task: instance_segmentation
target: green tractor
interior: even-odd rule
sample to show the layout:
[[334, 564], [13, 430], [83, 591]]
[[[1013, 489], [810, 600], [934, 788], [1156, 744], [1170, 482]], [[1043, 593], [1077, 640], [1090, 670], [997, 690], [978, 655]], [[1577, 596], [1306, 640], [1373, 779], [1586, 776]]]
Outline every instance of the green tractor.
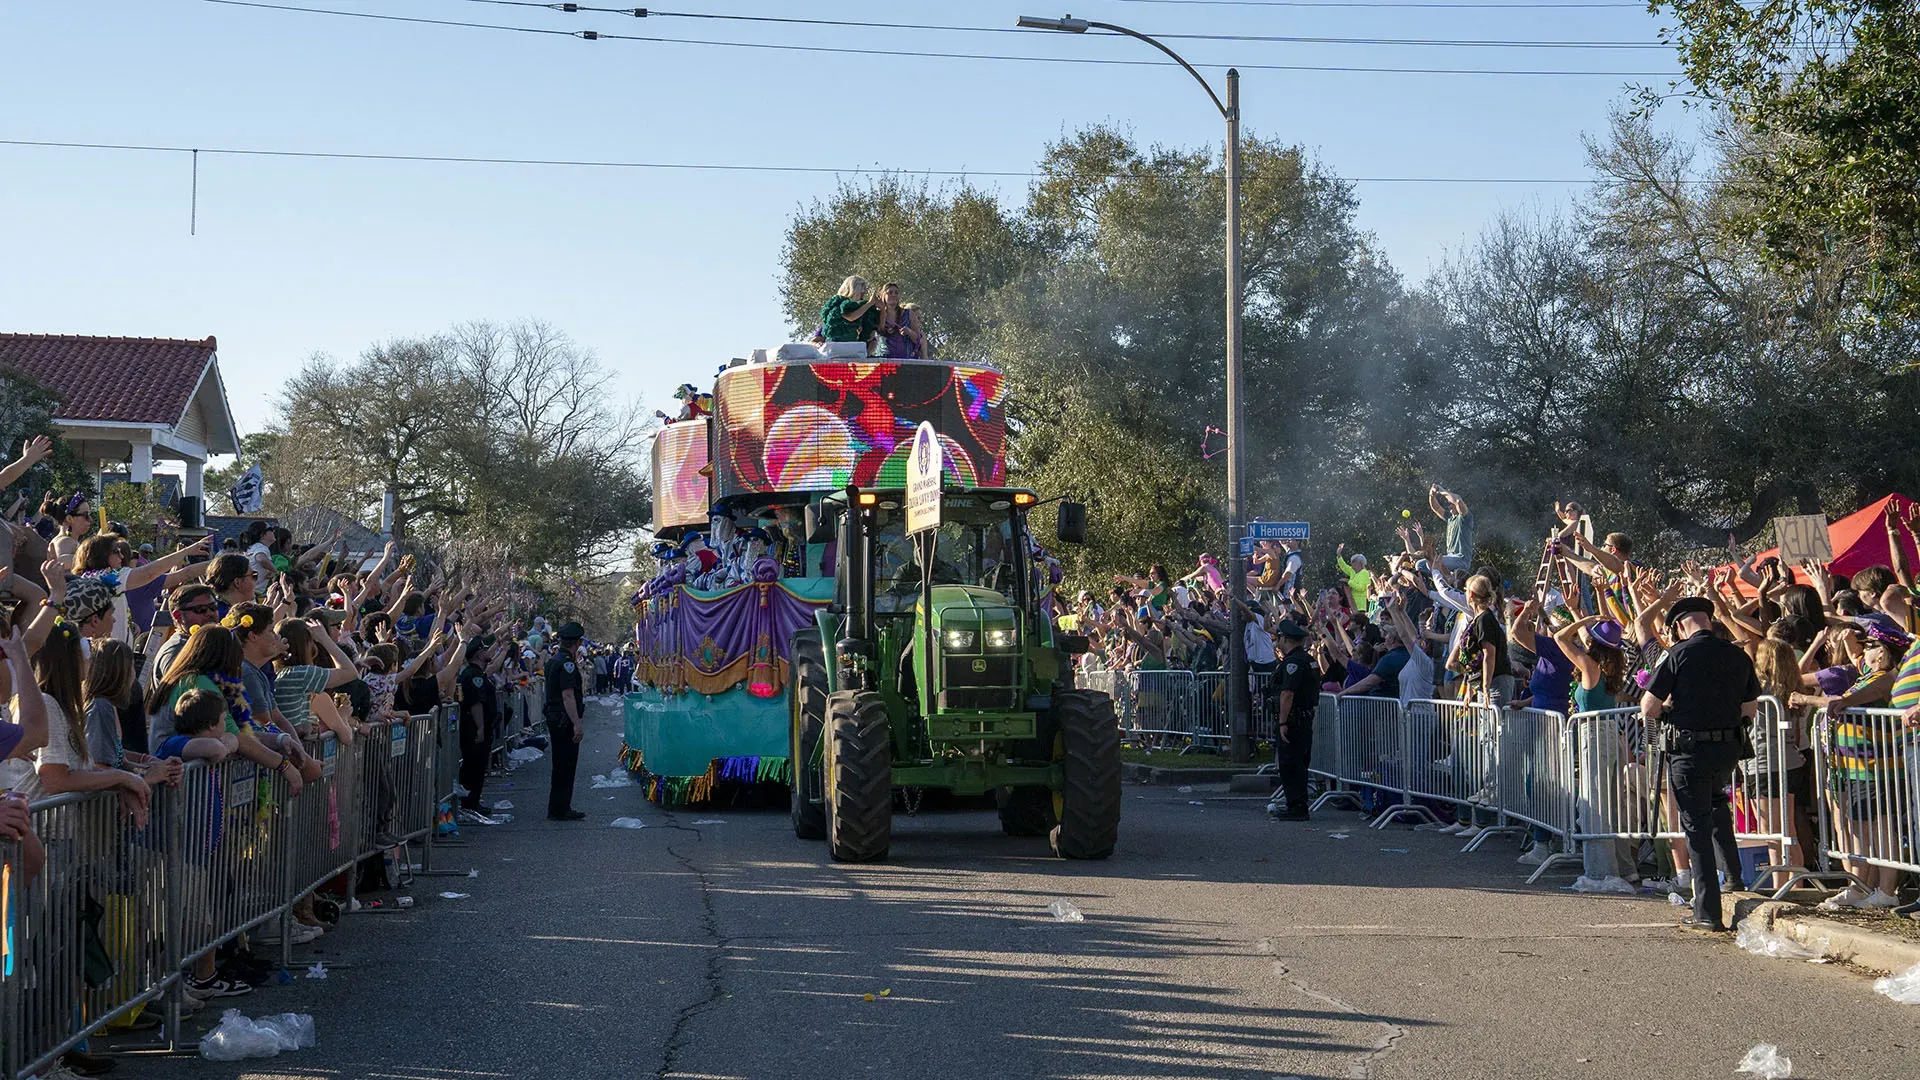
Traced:
[[[1072, 655], [1086, 650], [1085, 638], [1056, 632], [1039, 607], [1046, 574], [1031, 556], [1027, 517], [1036, 495], [1021, 489], [977, 489], [943, 494], [940, 526], [909, 537], [901, 494], [851, 488], [819, 498], [808, 509], [813, 541], [835, 543], [835, 601], [791, 641], [788, 699], [793, 770], [791, 817], [797, 837], [827, 840], [833, 859], [860, 862], [885, 858], [891, 842], [895, 787], [942, 788], [961, 795], [995, 794], [1004, 832], [1018, 836], [1048, 835], [1056, 855], [1077, 859], [1105, 859], [1116, 846], [1121, 805], [1120, 732], [1107, 694], [1072, 688]], [[1085, 509], [1072, 503], [1061, 506], [1059, 540], [1083, 542]]]

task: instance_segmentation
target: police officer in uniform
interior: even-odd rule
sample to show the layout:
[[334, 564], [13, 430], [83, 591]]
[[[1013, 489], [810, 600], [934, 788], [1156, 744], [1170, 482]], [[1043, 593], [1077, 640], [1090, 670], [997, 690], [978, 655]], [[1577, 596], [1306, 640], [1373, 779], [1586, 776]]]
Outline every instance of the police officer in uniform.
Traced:
[[1678, 642], [1657, 666], [1640, 705], [1649, 732], [1657, 721], [1665, 721], [1661, 733], [1680, 823], [1692, 863], [1694, 883], [1693, 912], [1681, 925], [1694, 929], [1727, 932], [1721, 917], [1721, 890], [1715, 870], [1723, 870], [1737, 882], [1740, 865], [1728, 792], [1737, 762], [1751, 754], [1748, 734], [1762, 692], [1752, 662], [1741, 648], [1713, 634], [1711, 601], [1693, 596], [1677, 601], [1667, 613], [1668, 624]]
[[548, 820], [573, 821], [584, 819], [586, 815], [571, 806], [581, 740], [584, 733], [582, 680], [578, 652], [584, 631], [577, 622], [568, 622], [559, 629], [554, 653], [544, 667], [546, 686], [543, 712], [550, 735], [552, 770]]
[[1313, 722], [1320, 698], [1322, 677], [1305, 648], [1307, 632], [1291, 619], [1280, 619], [1273, 630], [1280, 656], [1272, 687], [1279, 696], [1274, 714], [1278, 719], [1276, 738], [1277, 765], [1286, 805], [1285, 812], [1277, 816], [1282, 821], [1308, 821], [1308, 771], [1312, 748]]
[[492, 748], [492, 735], [499, 713], [497, 693], [493, 680], [480, 665], [486, 651], [486, 643], [477, 636], [465, 648], [465, 664], [458, 673], [459, 729], [460, 760], [459, 781], [467, 793], [461, 804], [461, 819], [474, 823], [492, 823], [480, 798]]

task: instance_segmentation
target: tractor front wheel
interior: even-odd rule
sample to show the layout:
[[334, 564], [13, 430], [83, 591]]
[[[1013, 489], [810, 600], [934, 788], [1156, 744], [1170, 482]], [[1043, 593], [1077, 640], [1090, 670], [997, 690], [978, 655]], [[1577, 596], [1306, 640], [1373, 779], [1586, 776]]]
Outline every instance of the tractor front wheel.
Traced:
[[1058, 807], [1058, 822], [1049, 835], [1055, 854], [1068, 859], [1102, 859], [1111, 855], [1116, 845], [1122, 801], [1120, 758], [1120, 735], [1111, 700], [1104, 692], [1070, 691], [1055, 694], [1053, 698], [1064, 776]]
[[866, 862], [885, 858], [890, 845], [892, 814], [892, 786], [890, 734], [886, 705], [878, 693], [843, 691], [828, 696], [825, 721], [826, 827], [831, 856], [837, 861]]

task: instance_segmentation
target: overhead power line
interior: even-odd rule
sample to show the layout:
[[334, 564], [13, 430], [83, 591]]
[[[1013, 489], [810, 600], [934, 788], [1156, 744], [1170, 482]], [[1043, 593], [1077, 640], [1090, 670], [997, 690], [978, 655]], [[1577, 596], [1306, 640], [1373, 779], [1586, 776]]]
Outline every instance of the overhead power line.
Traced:
[[[1011, 26], [981, 26], [799, 17], [686, 12], [647, 8], [599, 7], [573, 3], [544, 3], [537, 0], [461, 0], [461, 2], [559, 11], [565, 13], [600, 13], [646, 18], [674, 18], [744, 23], [919, 31], [1031, 35], [1033, 31]], [[1155, 32], [1149, 35], [1159, 39], [1269, 43], [1444, 47], [1669, 50], [1673, 45], [1656, 41], [1508, 40], [1458, 40], [1183, 32]], [[1114, 36], [1102, 31], [1094, 30], [1099, 36]]]
[[[0, 139], [0, 146], [49, 149], [70, 149], [357, 161], [528, 166], [677, 171], [972, 177], [1033, 179], [1048, 175], [1037, 170], [923, 168], [868, 166], [818, 166], [547, 158], [296, 150], [46, 140]], [[1334, 177], [1346, 182], [1394, 184], [1544, 185], [1606, 183], [1592, 178], [1388, 176]]]
[[[1017, 55], [748, 42], [625, 34], [587, 30], [574, 31], [458, 20], [446, 20], [269, 3], [259, 0], [201, 0], [225, 6], [360, 19], [579, 38], [590, 41], [618, 41], [823, 54], [901, 57], [949, 60], [975, 60], [1136, 67], [1173, 67], [1167, 60]], [[1665, 79], [1681, 77], [1681, 71], [1605, 71], [1581, 69], [1514, 69], [1250, 63], [1233, 65], [1202, 62], [1194, 66], [1218, 71], [1231, 66], [1244, 70], [1455, 75], [1596, 77]]]

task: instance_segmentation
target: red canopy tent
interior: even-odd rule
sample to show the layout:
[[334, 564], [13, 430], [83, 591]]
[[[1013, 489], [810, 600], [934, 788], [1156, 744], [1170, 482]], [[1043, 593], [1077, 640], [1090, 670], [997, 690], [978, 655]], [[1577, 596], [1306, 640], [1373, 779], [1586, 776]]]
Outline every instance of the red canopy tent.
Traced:
[[[1891, 551], [1884, 523], [1885, 508], [1890, 502], [1897, 508], [1903, 521], [1908, 508], [1914, 501], [1898, 493], [1893, 493], [1829, 525], [1830, 545], [1834, 556], [1829, 566], [1835, 574], [1849, 576], [1872, 565], [1892, 566]], [[1902, 540], [1909, 566], [1920, 567], [1920, 555], [1912, 535], [1902, 530]], [[1756, 556], [1756, 562], [1779, 555], [1777, 546]]]

